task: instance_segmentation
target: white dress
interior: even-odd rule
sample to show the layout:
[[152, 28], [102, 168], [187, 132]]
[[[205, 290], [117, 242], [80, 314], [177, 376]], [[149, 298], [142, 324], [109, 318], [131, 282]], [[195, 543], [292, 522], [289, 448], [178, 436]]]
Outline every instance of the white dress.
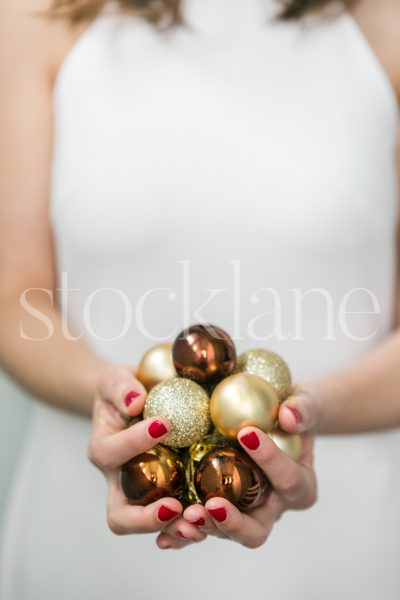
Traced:
[[[234, 336], [238, 351], [262, 345], [279, 351], [288, 361], [297, 380], [346, 367], [377, 345], [391, 330], [394, 305], [395, 239], [397, 204], [394, 151], [398, 115], [395, 96], [383, 69], [349, 14], [318, 24], [279, 24], [264, 18], [276, 5], [262, 0], [184, 0], [184, 13], [193, 27], [160, 34], [138, 18], [106, 11], [83, 33], [62, 64], [54, 89], [55, 139], [51, 202], [59, 275], [68, 286], [67, 318], [98, 352], [112, 360], [136, 364], [144, 351], [158, 340], [172, 339], [184, 325], [203, 319], [220, 325]], [[312, 510], [284, 514], [266, 545], [256, 551], [213, 538], [179, 552], [157, 550], [154, 535], [116, 537], [108, 531], [105, 518], [106, 490], [102, 475], [85, 459], [90, 422], [37, 402], [9, 498], [2, 557], [1, 600], [203, 599], [207, 598], [296, 600], [398, 600], [400, 592], [400, 431], [318, 440], [316, 451], [320, 501]], [[295, 299], [307, 291], [301, 310]]]

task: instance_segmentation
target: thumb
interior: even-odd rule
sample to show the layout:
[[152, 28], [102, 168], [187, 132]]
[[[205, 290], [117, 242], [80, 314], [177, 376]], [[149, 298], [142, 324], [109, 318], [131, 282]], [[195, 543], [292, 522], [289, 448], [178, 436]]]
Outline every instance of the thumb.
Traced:
[[281, 404], [278, 417], [280, 427], [284, 430], [290, 433], [303, 433], [315, 429], [318, 422], [318, 414], [317, 401], [315, 395], [304, 387], [296, 386], [292, 394]]

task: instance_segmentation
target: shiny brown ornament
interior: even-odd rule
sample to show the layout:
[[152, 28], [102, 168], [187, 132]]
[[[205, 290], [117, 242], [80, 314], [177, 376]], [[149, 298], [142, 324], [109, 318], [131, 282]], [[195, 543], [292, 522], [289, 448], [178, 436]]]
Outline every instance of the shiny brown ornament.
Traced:
[[160, 382], [177, 376], [177, 375], [172, 358], [172, 344], [168, 343], [162, 343], [150, 348], [143, 356], [139, 364], [137, 372], [137, 377], [146, 388], [148, 391], [158, 383]]
[[255, 508], [265, 501], [271, 489], [270, 483], [259, 467], [243, 452], [233, 447], [226, 447], [213, 450], [204, 456], [196, 470], [194, 477], [194, 483], [197, 494], [202, 503], [206, 503], [210, 499], [214, 497], [224, 497], [242, 511], [247, 511]]
[[300, 434], [291, 434], [283, 431], [279, 428], [275, 428], [272, 432], [268, 434], [279, 448], [289, 456], [292, 460], [297, 461], [300, 459], [302, 451], [302, 442]]
[[240, 373], [229, 376], [219, 383], [213, 391], [210, 402], [210, 411], [212, 422], [220, 433], [224, 436], [235, 440], [239, 430], [247, 426], [255, 426], [267, 433], [272, 430], [278, 415], [279, 401], [277, 394], [270, 384], [259, 376], [247, 373]]
[[193, 380], [201, 384], [211, 384], [216, 383], [231, 373], [234, 368], [236, 359], [236, 351], [233, 341], [227, 333], [217, 326], [196, 324], [182, 331], [174, 342], [172, 351], [174, 365], [179, 375]]
[[151, 389], [146, 399], [143, 414], [145, 419], [162, 415], [168, 419], [172, 427], [167, 437], [163, 439], [163, 444], [176, 448], [187, 447], [203, 438], [207, 433], [211, 425], [209, 410], [209, 398], [205, 390], [195, 382], [188, 379], [176, 377], [158, 384]]
[[257, 375], [263, 378], [271, 384], [278, 394], [280, 401], [282, 401], [291, 393], [292, 387], [292, 383], [290, 371], [286, 362], [277, 354], [268, 350], [260, 348], [246, 351], [239, 355], [236, 365], [235, 372], [246, 372]]
[[141, 454], [127, 462], [121, 467], [120, 478], [120, 485], [122, 490], [130, 504], [143, 506], [155, 501], [165, 496], [179, 497], [184, 491], [186, 486], [185, 471], [184, 465], [182, 460], [178, 453], [161, 445], [158, 445], [146, 452]]
[[[204, 456], [214, 449], [228, 446], [232, 447], [233, 442], [224, 437], [215, 429], [212, 431], [199, 441], [191, 445], [183, 455], [184, 465], [185, 463], [187, 486], [186, 495], [189, 503], [202, 503], [197, 493], [194, 483], [195, 472]], [[237, 448], [241, 449], [240, 445], [237, 443]]]

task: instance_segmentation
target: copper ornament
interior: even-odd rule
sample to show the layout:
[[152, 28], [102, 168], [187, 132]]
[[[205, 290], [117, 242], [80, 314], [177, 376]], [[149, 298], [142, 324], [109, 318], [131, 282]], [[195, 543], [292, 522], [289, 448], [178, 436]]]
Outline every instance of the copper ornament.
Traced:
[[224, 497], [242, 511], [247, 511], [255, 508], [264, 502], [271, 490], [271, 486], [267, 478], [258, 466], [243, 452], [234, 447], [225, 447], [212, 450], [204, 456], [196, 470], [194, 477], [194, 483], [198, 497], [203, 504], [213, 497]]
[[137, 371], [137, 377], [146, 388], [148, 391], [158, 383], [165, 380], [175, 377], [177, 375], [172, 358], [172, 344], [168, 343], [162, 343], [154, 346], [147, 351], [143, 356], [139, 364]]
[[141, 454], [127, 462], [121, 467], [120, 478], [120, 486], [127, 499], [130, 504], [144, 506], [165, 496], [179, 497], [184, 492], [186, 485], [184, 464], [178, 453], [159, 444], [146, 452]]
[[208, 325], [196, 324], [182, 331], [174, 342], [172, 351], [174, 365], [179, 375], [193, 380], [201, 384], [211, 384], [216, 383], [231, 373], [234, 368], [236, 359], [236, 351], [233, 341], [225, 331], [214, 325]]
[[247, 426], [255, 426], [267, 433], [272, 430], [277, 419], [279, 407], [279, 401], [277, 393], [267, 381], [257, 375], [246, 373], [237, 373], [226, 378], [217, 385], [212, 394], [210, 401], [210, 411], [212, 422], [222, 435], [235, 440], [239, 430]]
[[288, 366], [281, 356], [271, 351], [261, 348], [246, 351], [239, 355], [234, 372], [246, 372], [258, 375], [268, 381], [276, 391], [281, 402], [292, 392], [292, 385], [291, 374]]

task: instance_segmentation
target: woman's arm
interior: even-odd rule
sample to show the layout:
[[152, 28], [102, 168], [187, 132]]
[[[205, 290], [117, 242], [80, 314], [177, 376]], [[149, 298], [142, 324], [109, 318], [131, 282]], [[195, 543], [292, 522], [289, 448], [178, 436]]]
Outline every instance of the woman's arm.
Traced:
[[54, 258], [48, 212], [49, 184], [52, 146], [52, 106], [51, 89], [56, 66], [72, 35], [64, 24], [58, 24], [30, 14], [49, 5], [42, 0], [0, 0], [0, 283], [0, 360], [5, 369], [23, 386], [36, 395], [53, 404], [88, 414], [91, 409], [97, 380], [105, 362], [90, 350], [83, 341], [71, 342], [62, 334], [60, 314], [57, 307], [43, 291], [29, 292], [28, 300], [47, 317], [54, 330], [48, 340], [32, 341], [21, 336], [21, 326], [26, 337], [40, 340], [48, 335], [48, 327], [21, 307], [20, 294], [28, 288], [43, 288], [52, 292], [55, 287]]

